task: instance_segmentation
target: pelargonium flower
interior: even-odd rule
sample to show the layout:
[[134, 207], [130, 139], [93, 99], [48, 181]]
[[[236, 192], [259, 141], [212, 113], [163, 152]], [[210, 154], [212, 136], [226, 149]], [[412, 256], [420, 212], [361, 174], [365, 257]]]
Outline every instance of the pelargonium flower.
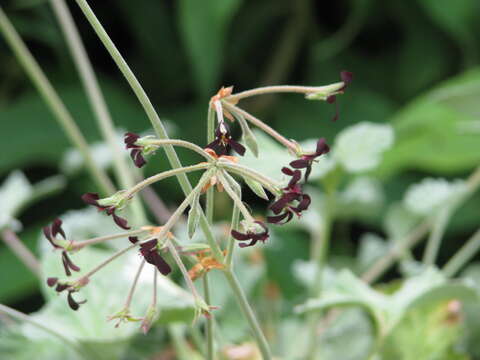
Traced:
[[114, 221], [117, 225], [123, 229], [127, 230], [131, 229], [129, 228], [127, 220], [115, 214], [116, 208], [115, 206], [103, 206], [99, 204], [100, 196], [96, 193], [86, 193], [81, 197], [84, 202], [90, 205], [96, 206], [100, 211], [105, 211], [107, 215], [111, 215]]
[[78, 291], [79, 288], [87, 284], [89, 280], [83, 279], [75, 284], [72, 284], [58, 281], [59, 278], [51, 277], [47, 279], [47, 284], [50, 288], [55, 286], [55, 290], [58, 294], [64, 291], [67, 291], [67, 301], [71, 309], [75, 311], [79, 309], [80, 305], [81, 305], [87, 302], [87, 300], [77, 301], [73, 298], [72, 294]]
[[259, 241], [264, 242], [269, 238], [269, 234], [267, 226], [261, 221], [254, 221], [254, 225], [255, 224], [259, 225], [259, 227], [249, 227], [245, 233], [239, 232], [233, 229], [231, 230], [231, 234], [233, 238], [240, 241], [244, 241], [251, 240], [248, 244], [244, 243], [240, 243], [239, 246], [243, 248], [253, 246]]
[[[63, 222], [58, 218], [53, 221], [52, 225], [44, 227], [43, 230], [45, 236], [55, 249], [62, 249], [62, 262], [67, 276], [71, 276], [71, 271], [80, 271], [80, 268], [72, 262], [67, 253], [68, 249], [68, 244], [66, 240], [66, 236], [64, 231], [61, 226]], [[63, 241], [55, 237], [59, 234], [63, 237]]]
[[[159, 253], [157, 247], [158, 243], [158, 239], [153, 239], [141, 244], [140, 245], [140, 253], [144, 258], [146, 262], [155, 266], [156, 266], [159, 271], [165, 276], [169, 274], [172, 270], [170, 266], [163, 258]], [[137, 237], [129, 237], [129, 241], [133, 243], [139, 242]]]
[[[302, 188], [299, 182], [301, 178], [301, 170], [295, 170], [285, 167], [281, 169], [283, 173], [292, 177], [286, 187], [282, 189], [282, 194], [280, 198], [269, 206], [275, 216], [266, 217], [269, 223], [284, 224], [288, 222], [292, 219], [294, 214], [300, 217], [302, 211], [307, 210], [311, 202], [311, 199], [309, 195], [303, 193]], [[292, 204], [295, 200], [297, 202], [296, 206]]]
[[296, 169], [301, 169], [306, 168], [305, 177], [305, 182], [307, 181], [312, 169], [312, 164], [316, 159], [318, 157], [329, 152], [330, 150], [329, 146], [326, 143], [324, 138], [322, 138], [317, 141], [315, 153], [307, 154], [302, 155], [300, 159], [290, 162], [290, 166]]
[[[352, 81], [353, 77], [353, 73], [348, 71], [341, 71], [340, 75], [341, 79], [344, 84], [344, 86], [340, 89], [339, 89], [337, 93], [343, 93], [346, 89], [350, 82]], [[339, 116], [338, 105], [336, 102], [336, 95], [331, 95], [326, 98], [327, 103], [332, 104], [336, 103], [335, 104], [336, 109], [334, 117], [331, 119], [334, 121], [338, 120]]]
[[206, 146], [206, 148], [209, 148], [215, 151], [218, 156], [227, 155], [230, 149], [231, 148], [240, 155], [243, 156], [246, 150], [244, 146], [232, 139], [228, 126], [223, 122], [220, 122], [215, 131], [215, 140]]
[[143, 146], [136, 144], [136, 142], [140, 137], [139, 135], [131, 132], [127, 132], [124, 136], [124, 142], [126, 145], [126, 149], [131, 149], [130, 154], [131, 157], [135, 165], [139, 168], [143, 167], [146, 163], [146, 161], [144, 157], [143, 156]]

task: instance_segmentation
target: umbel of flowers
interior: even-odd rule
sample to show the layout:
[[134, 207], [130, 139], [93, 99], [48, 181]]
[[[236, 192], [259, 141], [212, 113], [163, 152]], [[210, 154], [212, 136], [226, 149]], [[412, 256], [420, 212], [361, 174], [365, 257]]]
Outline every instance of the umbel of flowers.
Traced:
[[[313, 152], [305, 151], [294, 141], [287, 138], [262, 121], [239, 107], [238, 102], [247, 97], [276, 92], [291, 92], [304, 94], [307, 99], [324, 101], [336, 104], [336, 96], [344, 92], [352, 79], [352, 74], [344, 71], [340, 76], [342, 81], [331, 85], [316, 87], [288, 86], [277, 86], [254, 89], [234, 94], [232, 87], [222, 89], [211, 99], [209, 109], [209, 128], [212, 132], [208, 144], [204, 147], [179, 139], [158, 139], [152, 136], [142, 136], [129, 132], [125, 134], [125, 145], [136, 167], [141, 168], [147, 164], [147, 159], [161, 147], [170, 146], [186, 148], [202, 156], [203, 160], [196, 164], [165, 171], [144, 179], [130, 189], [125, 189], [103, 199], [96, 193], [90, 192], [82, 196], [83, 201], [109, 216], [124, 232], [81, 241], [70, 240], [62, 227], [62, 220], [56, 219], [43, 229], [45, 236], [55, 250], [60, 252], [66, 279], [49, 277], [46, 283], [58, 293], [66, 293], [69, 306], [77, 311], [88, 299], [76, 300], [73, 296], [90, 282], [96, 273], [113, 261], [120, 261], [122, 255], [130, 251], [137, 251], [141, 259], [140, 272], [146, 263], [155, 269], [154, 289], [156, 282], [157, 273], [167, 277], [175, 267], [181, 272], [195, 300], [196, 312], [209, 317], [212, 309], [197, 292], [193, 281], [214, 269], [226, 271], [231, 267], [233, 245], [236, 241], [241, 249], [268, 241], [269, 231], [266, 223], [254, 217], [242, 200], [241, 186], [234, 177], [240, 177], [259, 197], [270, 199], [265, 191], [270, 192], [272, 200], [268, 208], [273, 214], [267, 216], [267, 223], [282, 225], [301, 215], [311, 205], [311, 197], [303, 191], [303, 184], [307, 182], [313, 166], [329, 149], [325, 139], [320, 137]], [[170, 177], [183, 175], [192, 172], [202, 172], [200, 179], [163, 226], [152, 226], [148, 224], [131, 224], [127, 216], [119, 215], [136, 195], [146, 187]], [[201, 197], [214, 191], [214, 184], [219, 191], [225, 191], [243, 219], [236, 224], [232, 222], [228, 246], [223, 250], [215, 239], [207, 244], [182, 244], [171, 231], [188, 208], [188, 233], [191, 238], [205, 216], [200, 201]], [[255, 170], [240, 164], [236, 156], [243, 156], [248, 148], [256, 156], [260, 150], [250, 125], [258, 127], [283, 145], [296, 158], [278, 167], [286, 178], [286, 183], [282, 184]], [[117, 252], [94, 268], [75, 279], [71, 279], [72, 275], [81, 271], [69, 255], [86, 247], [112, 240], [125, 241], [125, 247]], [[146, 332], [154, 320], [156, 312], [154, 301], [143, 317], [137, 318], [130, 316], [129, 307], [135, 287], [134, 281], [124, 307], [110, 318], [118, 320], [117, 326], [124, 321], [142, 321], [142, 329]], [[231, 128], [236, 123], [240, 126], [245, 146], [235, 140]], [[183, 262], [187, 256], [196, 261], [189, 272]], [[338, 107], [334, 119], [338, 118]]]

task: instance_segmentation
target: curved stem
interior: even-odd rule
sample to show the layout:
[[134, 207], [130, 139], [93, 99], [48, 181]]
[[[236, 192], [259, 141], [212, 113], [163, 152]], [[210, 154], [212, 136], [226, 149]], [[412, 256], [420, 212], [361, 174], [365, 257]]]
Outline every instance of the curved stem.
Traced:
[[[319, 86], [315, 87], [288, 85], [270, 86], [261, 87], [245, 91], [225, 97], [224, 100], [230, 103], [235, 103], [243, 99], [254, 96], [270, 94], [277, 93], [292, 93], [307, 94], [321, 92], [329, 92], [336, 91], [344, 85], [343, 81], [336, 83], [323, 86]], [[232, 106], [234, 105], [228, 104]]]
[[21, 64], [42, 97], [47, 104], [70, 141], [77, 147], [85, 160], [86, 165], [92, 176], [104, 194], [109, 194], [116, 190], [107, 175], [95, 162], [87, 142], [76, 124], [74, 120], [50, 82], [10, 22], [0, 5], [0, 29], [3, 33], [7, 42], [10, 46]]
[[41, 323], [34, 320], [29, 316], [5, 305], [0, 304], [0, 312], [21, 321], [23, 321], [32, 325], [52, 335], [60, 340], [64, 343], [67, 344], [79, 354], [82, 358], [86, 359], [90, 359], [90, 354], [86, 353], [80, 345], [74, 342], [59, 332], [48, 327]]
[[78, 250], [83, 248], [83, 247], [96, 244], [111, 240], [137, 235], [148, 231], [149, 230], [140, 229], [139, 230], [135, 230], [123, 233], [109, 235], [93, 238], [87, 240], [81, 241], [76, 241], [72, 243], [69, 249], [70, 250]]
[[[84, 88], [100, 129], [104, 138], [108, 144], [113, 158], [113, 164], [117, 179], [123, 188], [131, 188], [134, 184], [134, 178], [124, 156], [122, 155], [124, 151], [118, 143], [113, 121], [110, 114], [91, 63], [76, 26], [69, 9], [64, 0], [50, 0], [54, 12], [67, 41], [66, 42], [69, 48]], [[146, 216], [139, 199], [132, 200], [132, 214], [134, 217], [134, 223], [139, 224], [145, 221]]]
[[189, 149], [199, 154], [205, 158], [207, 160], [211, 162], [216, 160], [216, 159], [199, 146], [193, 143], [187, 141], [175, 139], [169, 139], [157, 140], [159, 139], [153, 140], [146, 140], [145, 142], [149, 144], [161, 146], [170, 145], [182, 147]]
[[[86, 0], [75, 0], [99, 38], [124, 76], [143, 107], [157, 135], [161, 139], [168, 139], [168, 135], [165, 128], [146, 93], [126, 62], [112, 41], [88, 4]], [[217, 261], [223, 261], [223, 255], [219, 246], [216, 241], [212, 230], [209, 225], [204, 213], [200, 210], [200, 225]], [[172, 145], [165, 146], [165, 153], [173, 169], [183, 167]], [[189, 194], [193, 189], [187, 177], [184, 173], [179, 173], [177, 178], [185, 195]]]
[[130, 189], [127, 190], [124, 194], [126, 198], [129, 198], [146, 187], [152, 184], [172, 176], [178, 175], [179, 174], [202, 170], [209, 168], [211, 165], [207, 163], [202, 163], [204, 164], [200, 164], [184, 167], [174, 169], [157, 174], [145, 179]]
[[295, 144], [287, 139], [271, 127], [259, 119], [247, 112], [243, 110], [238, 107], [231, 104], [226, 101], [222, 101], [223, 104], [229, 112], [236, 112], [240, 114], [249, 121], [253, 124], [261, 129], [266, 133], [275, 139], [280, 143], [284, 145], [288, 149], [294, 153], [298, 152]]
[[125, 304], [124, 308], [128, 309], [130, 307], [136, 287], [138, 283], [139, 278], [143, 270], [144, 266], [146, 262], [144, 258], [140, 264], [135, 276], [134, 280], [129, 291]]
[[232, 172], [238, 175], [242, 176], [246, 176], [253, 180], [258, 182], [268, 189], [272, 194], [276, 195], [280, 195], [281, 191], [280, 186], [276, 181], [258, 172], [251, 168], [242, 165], [224, 161], [217, 162], [218, 167]]

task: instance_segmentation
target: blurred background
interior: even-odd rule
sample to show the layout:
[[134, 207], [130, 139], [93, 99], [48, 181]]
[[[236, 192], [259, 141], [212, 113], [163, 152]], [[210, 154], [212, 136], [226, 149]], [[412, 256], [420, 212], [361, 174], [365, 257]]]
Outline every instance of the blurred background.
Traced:
[[[89, 2], [143, 85], [162, 118], [167, 119], [174, 137], [205, 145], [207, 101], [222, 86], [232, 86], [239, 91], [263, 85], [284, 84], [321, 85], [338, 81], [341, 69], [354, 72], [354, 81], [348, 92], [339, 99], [340, 121], [331, 122], [335, 108], [325, 103], [305, 101], [302, 96], [261, 97], [245, 102], [244, 107], [287, 136], [299, 140], [323, 137], [330, 143], [343, 128], [361, 121], [391, 123], [396, 131], [396, 147], [388, 153], [374, 175], [384, 183], [387, 202], [398, 200], [410, 184], [426, 176], [454, 178], [467, 176], [480, 161], [480, 67], [480, 3], [476, 0], [424, 0], [390, 1], [371, 0], [327, 1], [300, 0], [140, 1], [117, 0]], [[67, 186], [55, 195], [39, 202], [22, 212], [19, 219], [23, 225], [22, 240], [35, 251], [40, 228], [66, 210], [83, 208], [79, 195], [96, 187], [83, 169], [65, 169], [65, 154], [70, 144], [5, 42], [0, 37], [0, 183], [15, 169], [21, 169], [32, 183], [63, 172], [69, 176]], [[88, 140], [93, 143], [100, 140], [100, 135], [62, 35], [47, 0], [2, 0], [3, 7], [66, 103]], [[149, 123], [120, 73], [72, 0], [70, 6], [98, 75], [116, 125], [120, 129], [138, 132], [149, 131]], [[36, 280], [7, 247], [0, 243], [0, 301], [26, 312], [39, 309], [43, 302]], [[477, 194], [455, 215], [439, 258], [443, 262], [478, 225], [480, 199]], [[359, 236], [367, 231], [382, 234], [379, 217], [367, 221], [353, 220], [335, 223], [333, 254], [340, 258], [355, 253]], [[308, 256], [308, 246], [304, 243], [288, 252], [266, 254], [271, 279], [283, 278], [283, 265]], [[173, 180], [156, 189], [167, 205], [174, 205], [183, 197]], [[168, 167], [163, 156], [157, 156], [146, 168], [147, 175]], [[294, 296], [297, 289], [293, 281], [282, 284], [285, 297]], [[304, 231], [292, 229], [289, 237], [305, 238]], [[188, 153], [179, 152], [185, 163], [192, 162]], [[216, 207], [227, 206], [220, 201]]]

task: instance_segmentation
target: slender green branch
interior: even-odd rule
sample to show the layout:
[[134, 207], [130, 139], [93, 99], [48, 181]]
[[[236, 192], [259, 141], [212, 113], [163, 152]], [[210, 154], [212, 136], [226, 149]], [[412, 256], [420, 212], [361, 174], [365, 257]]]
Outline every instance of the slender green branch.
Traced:
[[442, 239], [446, 230], [447, 226], [451, 216], [451, 210], [448, 205], [438, 213], [435, 218], [430, 235], [427, 241], [427, 244], [423, 259], [423, 263], [430, 266], [435, 264], [438, 253]]
[[233, 201], [234, 205], [234, 206], [238, 207], [243, 216], [247, 221], [254, 222], [255, 220], [250, 213], [250, 212], [243, 203], [243, 202], [239, 196], [235, 192], [231, 187], [230, 185], [221, 172], [217, 173], [217, 175], [219, 178], [222, 184], [227, 193]]
[[[131, 87], [144, 109], [159, 139], [168, 139], [168, 135], [165, 128], [146, 93], [126, 62], [112, 41], [88, 4], [86, 0], [76, 0], [77, 3], [99, 38], [100, 39]], [[213, 232], [208, 223], [205, 214], [201, 210], [200, 219], [200, 225], [217, 261], [223, 261], [223, 255], [220, 248], [215, 239]], [[165, 147], [165, 152], [173, 169], [182, 167], [181, 163], [173, 147], [169, 145]], [[192, 189], [192, 187], [186, 175], [182, 173], [176, 176], [185, 195], [189, 194]]]
[[170, 177], [195, 171], [202, 170], [209, 168], [211, 165], [207, 163], [202, 163], [196, 165], [188, 166], [174, 169], [157, 174], [145, 179], [130, 189], [127, 190], [124, 194], [126, 198], [129, 198], [143, 189], [148, 186], [152, 184]]
[[453, 277], [463, 266], [475, 256], [480, 248], [480, 228], [474, 234], [447, 263], [442, 270], [445, 275], [449, 277]]
[[[235, 240], [231, 234], [230, 230], [229, 234], [227, 250], [227, 254], [225, 262], [227, 268], [232, 268], [233, 264], [233, 254], [235, 249], [235, 245], [236, 241]], [[234, 204], [233, 207], [232, 217], [231, 224], [231, 230], [238, 230], [239, 225], [240, 211], [238, 207]]]
[[199, 146], [193, 143], [187, 141], [175, 139], [165, 139], [161, 140], [155, 139], [151, 139], [153, 140], [145, 140], [145, 143], [149, 143], [148, 144], [161, 146], [170, 145], [182, 147], [189, 149], [199, 154], [205, 158], [207, 160], [211, 162], [215, 161], [216, 159], [203, 149]]
[[[65, 37], [84, 88], [100, 129], [104, 138], [108, 144], [113, 158], [114, 169], [118, 180], [122, 188], [131, 188], [134, 184], [134, 177], [123, 155], [123, 150], [118, 143], [114, 125], [99, 84], [78, 30], [73, 19], [69, 9], [64, 0], [49, 0]], [[135, 223], [139, 225], [145, 222], [146, 216], [139, 199], [134, 199], [131, 205]]]
[[305, 95], [315, 93], [328, 93], [338, 91], [338, 89], [344, 86], [344, 82], [339, 82], [337, 83], [331, 84], [323, 86], [312, 87], [304, 86], [293, 86], [287, 85], [273, 86], [269, 86], [261, 87], [233, 94], [223, 99], [229, 103], [235, 103], [243, 99], [254, 96], [270, 94], [277, 93], [299, 93]]
[[291, 141], [286, 138], [271, 127], [259, 119], [247, 112], [236, 106], [231, 104], [224, 100], [222, 103], [228, 111], [237, 113], [241, 115], [246, 119], [272, 137], [287, 148], [289, 150], [294, 153], [298, 152], [297, 151], [297, 146]]
[[281, 194], [280, 186], [277, 181], [274, 180], [258, 172], [253, 169], [243, 165], [225, 161], [219, 161], [217, 164], [218, 167], [241, 176], [245, 176], [261, 184], [273, 194], [277, 196]]
[[[213, 316], [209, 316], [206, 320], [205, 336], [207, 347], [206, 345], [207, 351], [206, 356], [207, 360], [214, 360], [215, 356], [214, 339], [214, 321]], [[207, 304], [209, 307], [211, 304], [210, 286], [209, 281], [207, 273], [202, 277], [204, 292], [204, 297]]]
[[195, 299], [202, 299], [191, 279], [185, 266], [180, 257], [176, 248], [171, 241], [167, 241], [167, 243], [166, 243], [170, 253], [174, 259], [175, 262], [179, 268], [188, 287], [192, 294]]
[[24, 68], [33, 83], [55, 116], [56, 119], [73, 144], [76, 146], [84, 158], [87, 168], [103, 193], [106, 194], [114, 192], [114, 187], [107, 175], [95, 162], [88, 145], [80, 130], [74, 120], [50, 82], [8, 19], [2, 8], [0, 6], [0, 30], [15, 54], [18, 60]]
[[34, 275], [41, 279], [43, 279], [41, 264], [39, 262], [32, 252], [22, 242], [14, 231], [8, 228], [4, 228], [1, 234], [3, 239], [5, 243], [12, 251], [25, 265]]
[[105, 241], [128, 237], [138, 235], [148, 231], [144, 229], [139, 229], [131, 231], [122, 233], [103, 236], [81, 241], [75, 241], [70, 245], [69, 250], [78, 250], [83, 248], [86, 246], [92, 245], [105, 242]]
[[272, 358], [269, 346], [255, 315], [247, 300], [245, 293], [244, 293], [238, 280], [233, 272], [229, 270], [223, 272], [232, 290], [236, 300], [242, 312], [246, 318], [249, 323], [254, 337], [258, 345], [263, 358], [263, 360], [271, 360]]
[[91, 359], [90, 355], [77, 343], [73, 341], [59, 332], [50, 328], [43, 323], [36, 321], [29, 316], [5, 305], [0, 304], [0, 312], [18, 320], [23, 321], [32, 325], [50, 334], [69, 346], [80, 355], [83, 359]]
[[127, 309], [130, 307], [136, 288], [137, 284], [146, 262], [144, 258], [140, 264], [133, 281], [128, 294], [127, 299], [126, 299], [124, 308]]

